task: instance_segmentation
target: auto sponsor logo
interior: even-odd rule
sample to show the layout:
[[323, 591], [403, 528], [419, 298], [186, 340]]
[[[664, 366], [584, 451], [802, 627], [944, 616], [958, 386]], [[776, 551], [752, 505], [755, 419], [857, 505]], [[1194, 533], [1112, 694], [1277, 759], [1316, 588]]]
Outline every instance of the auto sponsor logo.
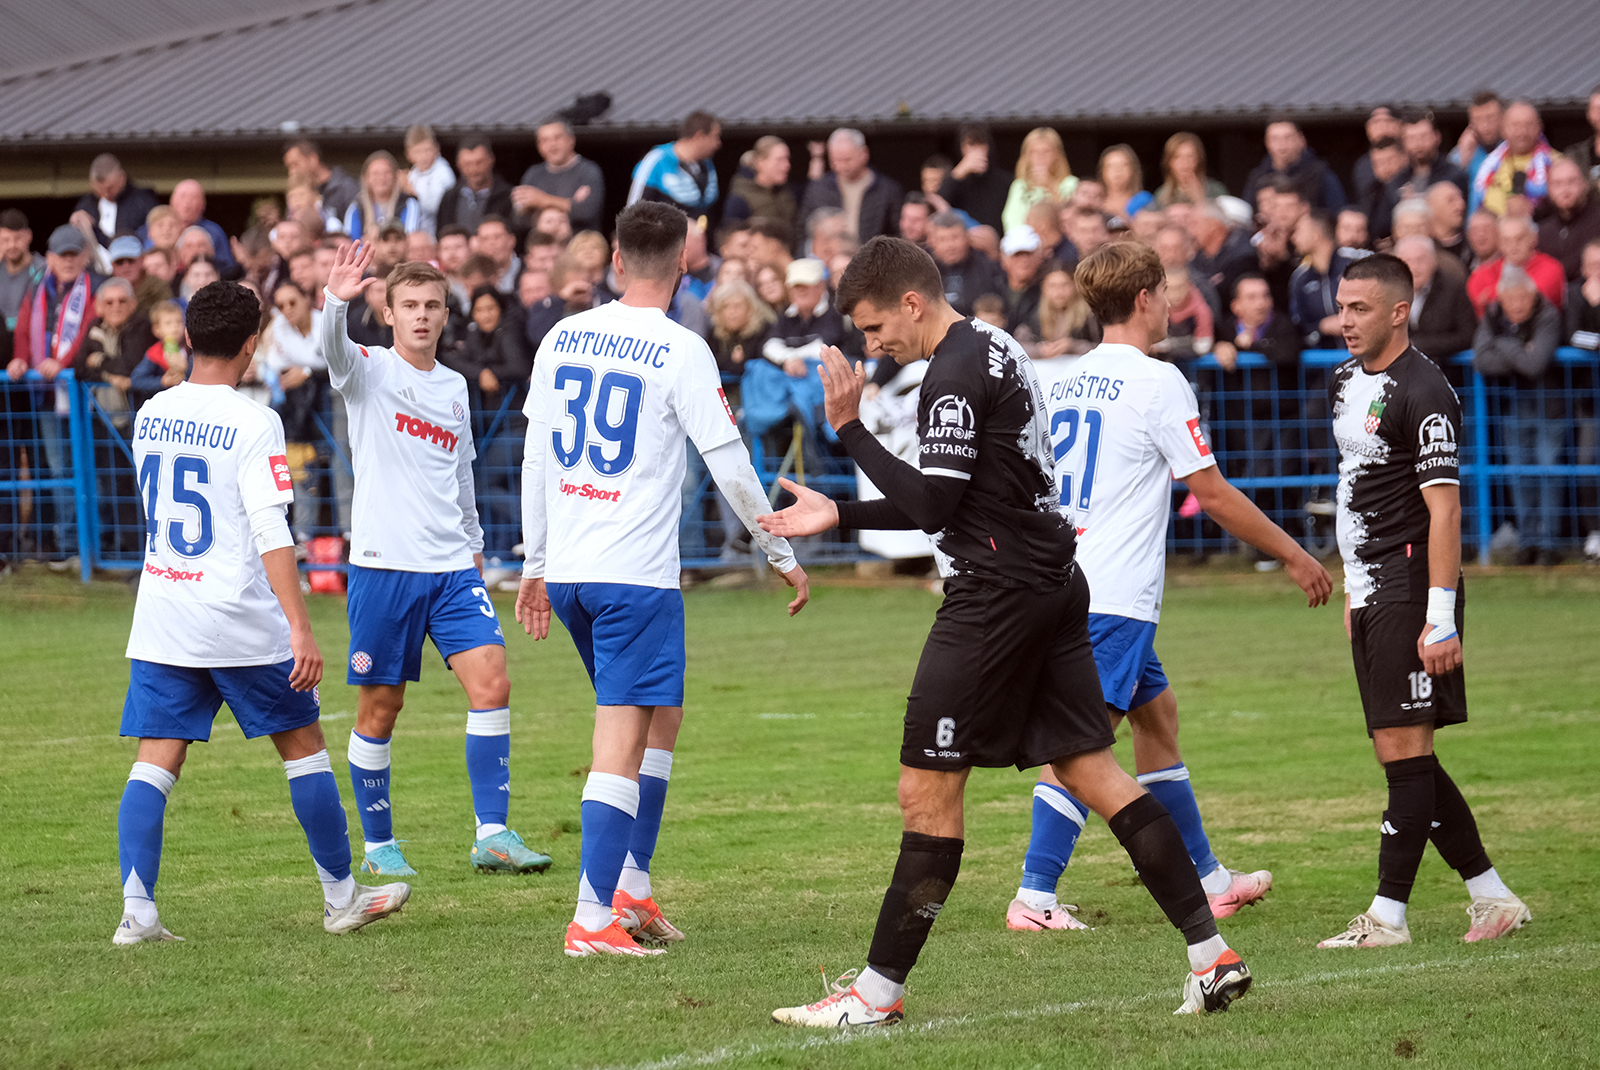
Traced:
[[1435, 413], [1423, 420], [1419, 426], [1419, 455], [1424, 456], [1436, 453], [1444, 453], [1455, 454], [1457, 447], [1455, 428], [1449, 418], [1441, 413]]

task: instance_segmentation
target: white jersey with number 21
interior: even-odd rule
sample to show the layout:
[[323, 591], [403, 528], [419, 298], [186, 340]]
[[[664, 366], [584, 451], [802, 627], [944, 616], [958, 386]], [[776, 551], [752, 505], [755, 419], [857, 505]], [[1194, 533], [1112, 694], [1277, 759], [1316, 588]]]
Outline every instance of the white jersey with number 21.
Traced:
[[679, 587], [678, 529], [686, 465], [685, 436], [703, 453], [740, 437], [721, 387], [715, 360], [703, 338], [670, 320], [660, 309], [635, 307], [615, 301], [564, 319], [544, 337], [538, 351], [524, 411], [529, 421], [528, 450], [542, 451], [548, 538], [544, 578], [557, 583], [608, 582], [660, 588]]
[[1159, 619], [1165, 567], [1165, 541], [1171, 505], [1172, 482], [1216, 463], [1201, 431], [1197, 402], [1191, 386], [1177, 368], [1123, 344], [1101, 344], [1078, 360], [1067, 376], [1052, 385], [1046, 398], [1060, 500], [1078, 530], [1077, 558], [1091, 587], [1091, 612], [1155, 622]]

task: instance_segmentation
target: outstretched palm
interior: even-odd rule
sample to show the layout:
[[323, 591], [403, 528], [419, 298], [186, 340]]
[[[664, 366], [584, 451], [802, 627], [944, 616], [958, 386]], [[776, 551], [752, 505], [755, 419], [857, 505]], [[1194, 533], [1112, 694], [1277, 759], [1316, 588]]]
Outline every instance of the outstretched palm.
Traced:
[[780, 478], [779, 484], [797, 497], [796, 502], [783, 510], [758, 517], [758, 521], [764, 530], [773, 535], [788, 538], [818, 534], [838, 525], [838, 509], [833, 501], [821, 493], [799, 485], [786, 478]]
[[374, 247], [366, 242], [337, 249], [327, 285], [328, 291], [339, 300], [347, 302], [352, 301], [377, 279], [364, 277], [374, 257]]

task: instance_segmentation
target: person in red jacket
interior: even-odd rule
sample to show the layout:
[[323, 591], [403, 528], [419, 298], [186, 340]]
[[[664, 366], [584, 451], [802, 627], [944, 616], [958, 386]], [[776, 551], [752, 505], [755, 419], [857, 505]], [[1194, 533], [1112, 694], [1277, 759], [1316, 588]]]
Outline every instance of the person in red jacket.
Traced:
[[1507, 216], [1499, 221], [1499, 256], [1485, 263], [1472, 272], [1467, 281], [1468, 293], [1480, 318], [1496, 296], [1503, 268], [1508, 264], [1522, 269], [1532, 278], [1541, 294], [1557, 310], [1562, 309], [1566, 287], [1566, 274], [1561, 262], [1536, 249], [1538, 232], [1531, 219], [1524, 216]]

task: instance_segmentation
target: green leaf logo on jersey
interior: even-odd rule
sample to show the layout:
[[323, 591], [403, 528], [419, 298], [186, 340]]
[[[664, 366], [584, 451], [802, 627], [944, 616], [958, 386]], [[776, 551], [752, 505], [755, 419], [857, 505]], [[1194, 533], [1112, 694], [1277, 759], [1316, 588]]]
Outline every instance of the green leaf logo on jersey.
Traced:
[[1381, 400], [1375, 400], [1371, 404], [1364, 420], [1364, 430], [1370, 434], [1376, 433], [1380, 425], [1381, 419], [1386, 407], [1386, 402]]

